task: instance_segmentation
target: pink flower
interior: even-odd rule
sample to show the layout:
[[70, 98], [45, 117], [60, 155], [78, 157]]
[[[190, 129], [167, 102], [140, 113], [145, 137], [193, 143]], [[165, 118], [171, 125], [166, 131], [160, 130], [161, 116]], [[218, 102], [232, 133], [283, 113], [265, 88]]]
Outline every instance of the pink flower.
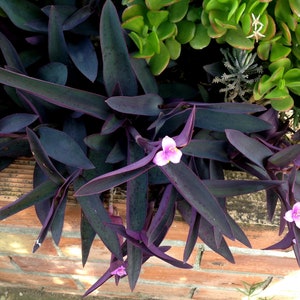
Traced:
[[300, 227], [300, 202], [298, 202], [293, 205], [293, 208], [285, 213], [284, 219], [289, 222], [295, 222], [296, 225], [299, 229]]
[[124, 266], [121, 266], [115, 269], [115, 270], [111, 272], [111, 275], [115, 275], [121, 277], [127, 275], [127, 274], [126, 270]]
[[162, 150], [156, 153], [156, 154], [153, 160], [153, 163], [159, 166], [163, 166], [167, 164], [171, 161], [173, 163], [179, 163], [182, 156], [182, 152], [178, 149], [176, 147], [176, 142], [171, 138], [167, 136], [165, 136], [162, 140]]

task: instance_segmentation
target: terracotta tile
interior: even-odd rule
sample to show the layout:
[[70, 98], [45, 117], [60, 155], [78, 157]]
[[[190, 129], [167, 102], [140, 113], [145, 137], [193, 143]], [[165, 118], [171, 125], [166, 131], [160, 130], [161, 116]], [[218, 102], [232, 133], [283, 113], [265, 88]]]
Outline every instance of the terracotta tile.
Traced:
[[[69, 258], [81, 260], [81, 240], [78, 238], [72, 238], [62, 237], [61, 242], [60, 240], [59, 247], [60, 251], [64, 256]], [[105, 247], [103, 243], [100, 239], [96, 238], [94, 241], [90, 251], [88, 261], [106, 260], [109, 261], [111, 256], [109, 250]]]
[[11, 258], [7, 255], [8, 256], [0, 256], [0, 269], [5, 270], [3, 269], [8, 270], [15, 270], [17, 271], [18, 269], [17, 267], [17, 270], [15, 265], [11, 262]]
[[24, 257], [13, 256], [14, 262], [25, 272], [34, 272], [54, 274], [59, 274], [74, 275], [72, 274], [95, 276], [101, 276], [106, 270], [109, 265], [108, 263], [98, 262], [88, 262], [84, 268], [82, 266], [81, 261], [67, 259], [57, 258], [54, 257], [50, 259], [32, 256], [28, 256]]
[[205, 269], [225, 271], [243, 272], [261, 274], [273, 274], [278, 276], [290, 274], [288, 273], [299, 269], [295, 258], [287, 258], [271, 256], [255, 255], [248, 255], [234, 254], [235, 264], [229, 262], [217, 254], [211, 251], [205, 251], [203, 255], [200, 267], [205, 270]]
[[55, 276], [45, 276], [38, 274], [39, 275], [29, 274], [25, 274], [13, 272], [4, 272], [0, 269], [0, 285], [5, 286], [9, 283], [9, 284], [26, 286], [31, 288], [36, 287], [36, 288], [49, 287], [60, 288], [65, 291], [77, 289], [77, 286], [73, 279]]
[[[18, 233], [12, 233], [0, 232], [0, 253], [9, 253], [10, 255], [17, 254], [24, 255], [32, 253], [33, 246], [36, 240], [36, 236], [26, 234]], [[48, 255], [52, 256], [53, 255], [57, 255], [57, 252], [50, 237], [46, 239], [40, 248], [37, 252], [39, 254]]]

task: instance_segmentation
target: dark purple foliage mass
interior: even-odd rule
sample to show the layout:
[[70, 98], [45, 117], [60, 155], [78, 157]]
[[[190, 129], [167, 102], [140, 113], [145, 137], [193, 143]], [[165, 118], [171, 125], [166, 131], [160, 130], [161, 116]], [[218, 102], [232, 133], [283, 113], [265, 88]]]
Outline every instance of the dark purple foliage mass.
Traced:
[[[74, 186], [76, 198], [82, 210], [81, 228], [83, 265], [86, 263], [93, 240], [97, 235], [111, 252], [111, 262], [107, 271], [85, 294], [89, 294], [114, 276], [117, 282], [127, 274], [131, 290], [135, 289], [142, 266], [150, 257], [155, 256], [176, 267], [189, 269], [188, 259], [199, 237], [212, 249], [230, 261], [235, 261], [225, 239], [237, 240], [249, 247], [250, 243], [240, 227], [226, 211], [226, 197], [266, 190], [267, 214], [272, 220], [277, 204], [281, 205], [281, 234], [288, 225], [288, 234], [277, 244], [269, 248], [285, 248], [293, 246], [300, 264], [300, 229], [292, 222], [287, 222], [283, 217], [300, 198], [300, 145], [292, 144], [286, 137], [289, 127], [279, 122], [278, 113], [271, 108], [245, 103], [222, 103], [204, 100], [197, 91], [191, 98], [190, 89], [178, 82], [176, 89], [181, 95], [165, 96], [169, 85], [153, 77], [144, 60], [131, 58], [129, 54], [131, 45], [119, 21], [118, 11], [112, 1], [91, 1], [85, 6], [76, 6], [72, 0], [69, 5], [48, 5], [48, 1], [9, 0], [0, 2], [0, 6], [8, 17], [1, 17], [0, 48], [2, 52], [0, 74], [1, 89], [0, 152], [2, 170], [18, 156], [33, 156], [36, 162], [34, 177], [34, 189], [0, 210], [0, 219], [4, 219], [34, 205], [42, 226], [32, 251], [37, 251], [42, 245], [47, 233], [51, 232], [54, 241], [59, 244], [62, 232], [68, 191]], [[161, 245], [174, 219], [177, 209], [189, 226], [183, 260], [179, 261], [167, 254], [169, 247]], [[112, 215], [103, 204], [103, 193], [119, 185], [127, 186], [126, 221]], [[180, 162], [158, 166], [152, 161], [162, 147], [162, 140], [167, 136], [176, 142], [176, 150], [183, 152]], [[225, 180], [223, 171], [229, 168], [242, 170], [256, 178], [255, 180]], [[149, 196], [149, 191], [156, 186], [163, 192]], [[167, 159], [172, 158], [172, 152], [165, 152]]]

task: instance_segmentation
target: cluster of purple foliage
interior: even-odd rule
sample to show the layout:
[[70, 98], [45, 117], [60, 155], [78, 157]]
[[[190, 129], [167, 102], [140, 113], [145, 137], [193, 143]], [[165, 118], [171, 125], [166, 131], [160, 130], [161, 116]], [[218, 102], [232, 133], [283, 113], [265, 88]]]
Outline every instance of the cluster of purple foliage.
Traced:
[[[82, 210], [81, 229], [83, 266], [86, 262], [93, 241], [97, 235], [111, 252], [111, 262], [107, 271], [85, 294], [91, 293], [114, 275], [117, 283], [121, 277], [128, 276], [131, 289], [136, 286], [142, 266], [150, 257], [155, 256], [176, 267], [191, 268], [187, 261], [199, 237], [212, 249], [230, 261], [235, 262], [224, 237], [241, 242], [250, 247], [249, 241], [240, 227], [226, 211], [226, 198], [265, 189], [269, 219], [273, 218], [277, 201], [281, 204], [281, 217], [280, 234], [288, 225], [288, 232], [281, 242], [269, 248], [293, 246], [297, 259], [300, 264], [300, 230], [297, 226], [298, 214], [294, 204], [300, 200], [300, 178], [299, 171], [300, 145], [287, 139], [288, 125], [281, 122], [273, 109], [245, 103], [223, 103], [203, 102], [200, 95], [193, 97], [162, 97], [162, 87], [149, 71], [145, 61], [130, 58], [125, 31], [121, 28], [116, 8], [111, 0], [106, 0], [102, 6], [96, 0], [78, 8], [72, 0], [69, 5], [44, 5], [44, 1], [39, 1], [39, 6], [28, 0], [0, 1], [0, 7], [8, 16], [1, 18], [0, 47], [2, 52], [0, 73], [1, 93], [4, 108], [1, 112], [0, 127], [1, 170], [19, 156], [34, 156], [36, 161], [33, 190], [0, 210], [0, 219], [4, 219], [31, 206], [35, 206], [42, 228], [33, 249], [38, 250], [49, 231], [57, 245], [61, 238], [68, 192], [71, 186], [75, 188], [75, 196]], [[168, 255], [169, 247], [161, 245], [174, 219], [177, 209], [189, 226], [182, 262]], [[104, 206], [102, 193], [122, 184], [127, 184], [126, 221], [112, 215]], [[256, 180], [225, 180], [223, 171], [230, 166], [254, 175]], [[158, 185], [163, 192], [149, 196], [149, 189]], [[99, 42], [91, 37], [100, 36]]]

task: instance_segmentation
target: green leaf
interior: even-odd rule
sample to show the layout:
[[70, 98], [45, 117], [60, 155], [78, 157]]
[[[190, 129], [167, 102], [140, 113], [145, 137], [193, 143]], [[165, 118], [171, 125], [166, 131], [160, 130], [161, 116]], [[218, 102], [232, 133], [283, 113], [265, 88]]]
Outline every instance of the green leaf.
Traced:
[[103, 62], [103, 77], [107, 94], [111, 97], [118, 85], [121, 90], [123, 95], [128, 96], [137, 95], [137, 83], [130, 62], [129, 56], [118, 14], [111, 0], [107, 0], [104, 5], [102, 10], [100, 22], [100, 40]]
[[165, 6], [168, 6], [172, 4], [177, 2], [179, 0], [146, 0], [145, 3], [147, 7], [151, 10], [159, 10]]
[[286, 57], [290, 54], [291, 50], [291, 48], [289, 47], [283, 46], [285, 45], [280, 44], [277, 42], [278, 43], [273, 43], [271, 48], [270, 57], [270, 61], [273, 62], [278, 60], [279, 59]]
[[24, 195], [17, 200], [5, 206], [0, 209], [0, 220], [2, 220], [23, 210], [42, 201], [50, 198], [54, 196], [59, 186], [59, 185], [55, 183], [52, 181], [45, 181], [30, 192]]
[[299, 80], [300, 76], [300, 69], [298, 68], [293, 68], [286, 72], [283, 77], [285, 81], [286, 86], [294, 93], [297, 95], [300, 95], [300, 84]]
[[235, 48], [248, 50], [252, 50], [254, 47], [254, 41], [246, 37], [241, 28], [239, 27], [236, 29], [228, 29], [225, 36], [225, 41], [231, 46]]
[[46, 151], [49, 156], [62, 163], [71, 166], [76, 167], [80, 169], [91, 169], [95, 167], [86, 156], [81, 148], [75, 141], [75, 140], [65, 133], [61, 131], [54, 129], [46, 127], [40, 127], [38, 131], [40, 135], [40, 141], [43, 147]]
[[155, 94], [146, 94], [142, 95], [133, 97], [119, 96], [111, 97], [106, 100], [106, 103], [113, 109], [119, 112], [130, 114], [146, 116], [157, 116], [162, 110], [158, 107], [163, 104], [163, 99], [159, 95]]
[[293, 98], [289, 95], [279, 100], [275, 99], [271, 99], [271, 105], [275, 110], [280, 111], [286, 111], [290, 110], [294, 106], [294, 102]]
[[228, 222], [225, 214], [223, 210], [216, 199], [209, 191], [205, 184], [199, 178], [187, 165], [182, 162], [178, 164], [174, 164], [170, 163], [165, 166], [161, 167], [161, 169], [165, 175], [169, 178], [170, 181], [177, 190], [185, 199], [190, 205], [194, 207], [196, 211], [208, 221], [211, 225], [216, 227], [224, 234], [230, 238], [232, 238], [232, 232], [230, 226]]
[[177, 32], [176, 39], [177, 41], [182, 44], [185, 44], [191, 41], [194, 37], [196, 29], [196, 27], [195, 23], [187, 20], [183, 20], [176, 24], [177, 26], [178, 34]]
[[22, 29], [27, 31], [36, 32], [47, 32], [47, 26], [46, 17], [42, 11], [36, 5], [29, 1], [25, 0], [0, 0], [0, 8], [6, 13], [13, 24]]
[[189, 42], [191, 47], [197, 50], [203, 49], [203, 48], [207, 47], [210, 43], [211, 39], [208, 35], [207, 33], [207, 29], [201, 24], [197, 24], [196, 27], [195, 34], [192, 40]]
[[151, 10], [147, 12], [147, 17], [151, 26], [155, 27], [153, 28], [158, 28], [160, 25], [162, 23], [168, 19], [168, 16], [169, 12], [165, 10], [157, 11], [155, 11]]
[[175, 3], [168, 7], [169, 13], [169, 18], [168, 18], [170, 22], [177, 23], [183, 19], [187, 13], [189, 8], [189, 0], [182, 0]]
[[141, 35], [143, 34], [144, 27], [145, 25], [144, 21], [144, 17], [139, 15], [137, 16], [135, 16], [129, 19], [128, 19], [122, 23], [122, 27], [125, 29], [136, 32], [137, 33]]
[[0, 82], [5, 85], [20, 89], [39, 97], [46, 101], [61, 107], [63, 107], [88, 114], [100, 119], [104, 120], [107, 118], [109, 109], [103, 100], [106, 98], [100, 95], [85, 91], [43, 81], [11, 71], [0, 68]]
[[154, 56], [150, 58], [149, 63], [150, 69], [152, 73], [152, 74], [157, 75], [161, 74], [168, 64], [170, 59], [170, 54], [167, 48], [163, 43], [164, 42], [160, 42], [160, 52], [159, 54], [155, 54]]
[[169, 38], [164, 42], [166, 47], [168, 50], [170, 55], [170, 59], [175, 60], [179, 58], [181, 51], [181, 44], [174, 38]]

